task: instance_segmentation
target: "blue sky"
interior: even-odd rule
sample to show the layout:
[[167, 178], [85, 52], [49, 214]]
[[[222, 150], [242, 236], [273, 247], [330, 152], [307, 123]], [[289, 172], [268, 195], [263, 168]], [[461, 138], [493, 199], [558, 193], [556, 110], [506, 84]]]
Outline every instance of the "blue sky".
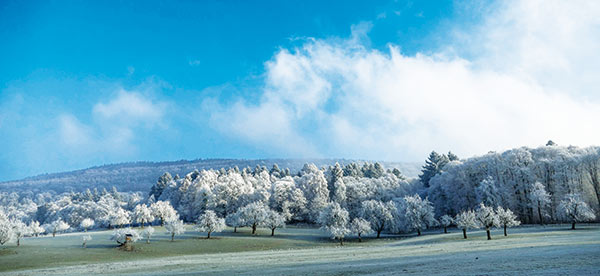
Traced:
[[[532, 112], [526, 105], [509, 103], [489, 108], [481, 107], [482, 117], [453, 111], [464, 105], [483, 105], [504, 92], [482, 92], [491, 98], [477, 98], [482, 87], [505, 85], [526, 104], [542, 96], [546, 109], [563, 107], [554, 104], [565, 101], [575, 112], [572, 116], [595, 116], [581, 110], [595, 107], [599, 100], [590, 90], [599, 63], [584, 56], [597, 50], [598, 42], [588, 37], [598, 23], [594, 18], [552, 35], [537, 21], [555, 18], [562, 8], [540, 9], [538, 14], [524, 13], [529, 4], [514, 0], [508, 3], [474, 2], [466, 6], [449, 1], [155, 1], [29, 1], [1, 1], [0, 12], [0, 181], [109, 163], [145, 160], [155, 161], [203, 158], [333, 157], [413, 161], [422, 161], [429, 150], [452, 150], [467, 156], [515, 146], [543, 144], [547, 138], [562, 138], [562, 130], [574, 132], [589, 125], [566, 124], [560, 131], [551, 130], [543, 112]], [[564, 136], [564, 143], [586, 145], [598, 137], [596, 131], [581, 138]], [[561, 45], [551, 48], [542, 45], [567, 38], [582, 42], [581, 46]], [[536, 20], [520, 22], [533, 26], [525, 31], [513, 23], [530, 15]], [[525, 116], [534, 118], [513, 128], [512, 117]], [[541, 62], [551, 56], [564, 63], [556, 68]], [[447, 110], [443, 107], [450, 95], [458, 107]], [[472, 141], [463, 137], [472, 129], [478, 129]], [[522, 133], [518, 139], [506, 137], [511, 131]], [[559, 14], [569, 23], [574, 14]], [[596, 16], [595, 6], [584, 11]], [[531, 57], [526, 50], [541, 55]], [[429, 87], [439, 79], [440, 86]], [[420, 114], [430, 107], [435, 111]], [[570, 68], [566, 78], [563, 68]]]

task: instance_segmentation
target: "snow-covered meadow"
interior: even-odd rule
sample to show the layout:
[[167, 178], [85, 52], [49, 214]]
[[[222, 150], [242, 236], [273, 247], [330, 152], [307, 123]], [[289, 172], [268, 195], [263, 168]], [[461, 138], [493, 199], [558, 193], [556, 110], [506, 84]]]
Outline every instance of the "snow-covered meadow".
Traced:
[[423, 235], [385, 236], [379, 240], [369, 237], [361, 244], [355, 239], [350, 240], [343, 246], [325, 238], [320, 230], [308, 228], [291, 228], [282, 230], [278, 236], [270, 237], [268, 229], [259, 229], [259, 236], [250, 236], [250, 229], [244, 228], [235, 233], [228, 229], [209, 240], [200, 237], [197, 233], [189, 231], [174, 242], [169, 242], [169, 237], [161, 228], [149, 244], [139, 241], [134, 252], [128, 252], [117, 249], [109, 239], [110, 231], [88, 232], [93, 238], [86, 249], [81, 247], [81, 233], [62, 234], [55, 237], [26, 238], [21, 247], [3, 248], [0, 252], [0, 266], [2, 275], [71, 275], [94, 274], [137, 275], [181, 275], [214, 274], [231, 275], [236, 274], [259, 275], [316, 275], [368, 274], [385, 275], [409, 274], [426, 275], [495, 275], [516, 274], [539, 275], [563, 274], [594, 275], [600, 273], [600, 226], [596, 224], [581, 225], [578, 230], [569, 230], [569, 224], [542, 226], [523, 226], [511, 229], [508, 236], [504, 237], [501, 229], [493, 229], [494, 240], [487, 240], [485, 231], [473, 231], [466, 241], [459, 229], [452, 228], [448, 234], [442, 234], [440, 229], [427, 230]]

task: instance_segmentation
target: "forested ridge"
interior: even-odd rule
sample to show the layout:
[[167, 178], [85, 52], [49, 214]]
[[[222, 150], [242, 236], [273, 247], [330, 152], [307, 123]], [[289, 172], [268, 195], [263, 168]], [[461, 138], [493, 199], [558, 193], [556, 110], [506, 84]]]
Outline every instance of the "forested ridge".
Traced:
[[[343, 166], [339, 164], [321, 167], [307, 162], [300, 171], [294, 173], [288, 168], [281, 168], [276, 164], [269, 168], [262, 166], [241, 168], [233, 167], [216, 170], [195, 170], [181, 176], [165, 172], [147, 192], [120, 192], [116, 189], [88, 189], [82, 192], [53, 193], [3, 192], [0, 198], [1, 209], [4, 220], [46, 229], [48, 233], [67, 229], [108, 228], [117, 226], [159, 223], [169, 223], [170, 227], [177, 221], [196, 223], [209, 219], [218, 224], [225, 224], [234, 227], [264, 227], [277, 228], [290, 223], [318, 224], [337, 238], [352, 233], [393, 233], [424, 230], [430, 227], [455, 225], [466, 230], [472, 228], [501, 226], [501, 217], [507, 218], [503, 225], [515, 225], [519, 223], [545, 223], [568, 222], [594, 221], [600, 209], [600, 147], [558, 146], [550, 143], [546, 146], [535, 148], [519, 148], [463, 159], [451, 153], [446, 154], [430, 153], [419, 178], [407, 178], [397, 169], [387, 169], [379, 163], [349, 163]], [[494, 218], [490, 221], [476, 221], [483, 212]]]

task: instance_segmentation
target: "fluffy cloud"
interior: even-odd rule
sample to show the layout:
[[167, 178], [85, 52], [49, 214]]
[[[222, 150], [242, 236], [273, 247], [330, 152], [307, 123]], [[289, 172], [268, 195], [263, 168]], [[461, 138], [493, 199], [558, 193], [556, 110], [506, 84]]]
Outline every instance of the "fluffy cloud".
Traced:
[[361, 42], [361, 28], [355, 29], [352, 38], [345, 40], [309, 40], [301, 47], [293, 50], [281, 49], [266, 65], [266, 79], [259, 102], [240, 99], [234, 105], [210, 107], [212, 123], [222, 131], [265, 149], [289, 155], [330, 156], [400, 160], [420, 160], [431, 150], [452, 150], [466, 156], [523, 145], [537, 146], [551, 139], [563, 144], [591, 145], [600, 140], [600, 129], [593, 127], [600, 115], [600, 98], [593, 94], [600, 81], [600, 59], [596, 53], [600, 52], [599, 4], [550, 1], [509, 1], [495, 5], [479, 28], [456, 32], [455, 39], [432, 54], [403, 55], [397, 46], [392, 45], [384, 52], [370, 49]]
[[93, 106], [92, 113], [93, 121], [86, 125], [70, 114], [63, 114], [58, 118], [60, 139], [66, 149], [72, 150], [73, 154], [87, 154], [92, 151], [99, 151], [123, 154], [135, 152], [137, 148], [132, 143], [140, 129], [152, 129], [158, 127], [166, 127], [163, 121], [164, 111], [169, 104], [158, 101], [152, 101], [137, 91], [128, 91], [121, 88], [115, 94], [113, 98], [106, 102], [99, 102]]

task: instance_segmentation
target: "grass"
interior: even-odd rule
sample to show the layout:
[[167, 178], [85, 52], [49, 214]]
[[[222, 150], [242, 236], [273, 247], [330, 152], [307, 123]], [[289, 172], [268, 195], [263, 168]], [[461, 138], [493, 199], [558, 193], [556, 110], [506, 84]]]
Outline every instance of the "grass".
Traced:
[[[137, 241], [134, 252], [120, 250], [115, 242], [108, 240], [112, 231], [87, 232], [93, 239], [84, 250], [81, 246], [81, 233], [23, 239], [19, 248], [13, 245], [3, 246], [0, 250], [0, 272], [10, 272], [40, 274], [62, 273], [61, 267], [78, 266], [82, 275], [99, 268], [103, 274], [108, 268], [116, 270], [115, 274], [128, 273], [154, 274], [159, 273], [172, 274], [172, 269], [190, 270], [195, 274], [200, 271], [211, 274], [236, 274], [249, 271], [277, 274], [295, 274], [291, 268], [301, 264], [305, 271], [320, 274], [357, 273], [390, 272], [384, 269], [398, 268], [401, 263], [413, 263], [424, 258], [434, 259], [440, 263], [449, 262], [447, 266], [465, 269], [456, 263], [470, 262], [471, 255], [484, 256], [495, 253], [506, 259], [523, 253], [543, 257], [545, 250], [568, 249], [572, 251], [569, 256], [596, 254], [594, 261], [599, 257], [600, 229], [599, 225], [581, 225], [580, 230], [570, 231], [567, 226], [558, 225], [546, 227], [522, 227], [509, 229], [509, 237], [503, 237], [501, 229], [492, 231], [493, 241], [486, 241], [485, 231], [469, 231], [469, 239], [464, 240], [460, 231], [454, 228], [450, 234], [441, 234], [440, 229], [425, 231], [423, 236], [417, 237], [413, 234], [401, 235], [387, 235], [380, 239], [367, 236], [361, 244], [350, 238], [342, 248], [318, 229], [294, 227], [276, 230], [276, 236], [270, 237], [270, 230], [260, 228], [257, 236], [251, 236], [249, 228], [240, 228], [236, 234], [230, 229], [212, 235], [211, 239], [206, 239], [204, 233], [190, 231], [176, 237], [175, 242], [170, 242], [170, 236], [158, 226], [150, 244], [146, 244], [144, 240]], [[532, 267], [548, 267], [565, 260], [563, 255], [558, 261], [547, 263], [543, 260], [537, 263], [533, 262]], [[428, 265], [420, 264], [419, 272], [428, 271]], [[511, 264], [491, 264], [500, 267], [512, 267]], [[595, 269], [600, 272], [600, 264], [596, 260]], [[379, 263], [378, 269], [370, 266], [374, 263]], [[126, 261], [127, 265], [111, 265]], [[436, 270], [429, 270], [431, 274], [436, 274]], [[403, 267], [408, 272], [413, 270]], [[521, 261], [517, 258], [513, 263]], [[577, 260], [571, 260], [575, 265]]]
[[[109, 240], [112, 230], [87, 232], [93, 239], [87, 243], [87, 248], [82, 248], [81, 236], [85, 233], [70, 233], [55, 236], [33, 237], [21, 239], [21, 247], [11, 245], [0, 248], [0, 272], [4, 271], [74, 265], [168, 257], [182, 255], [207, 254], [254, 251], [324, 247], [337, 247], [338, 243], [326, 237], [324, 233], [318, 229], [291, 227], [283, 229], [277, 229], [274, 236], [270, 236], [270, 229], [257, 229], [257, 235], [251, 235], [249, 228], [238, 228], [237, 233], [233, 233], [233, 229], [228, 229], [220, 233], [213, 233], [210, 239], [206, 239], [206, 233], [193, 232], [188, 224], [186, 234], [175, 236], [175, 241], [170, 242], [170, 235], [166, 233], [163, 227], [155, 227], [155, 232], [148, 245], [144, 238], [135, 243], [133, 253], [121, 250], [116, 242]], [[389, 239], [383, 239], [370, 243], [375, 244], [389, 241]], [[346, 245], [353, 246], [354, 242]]]

